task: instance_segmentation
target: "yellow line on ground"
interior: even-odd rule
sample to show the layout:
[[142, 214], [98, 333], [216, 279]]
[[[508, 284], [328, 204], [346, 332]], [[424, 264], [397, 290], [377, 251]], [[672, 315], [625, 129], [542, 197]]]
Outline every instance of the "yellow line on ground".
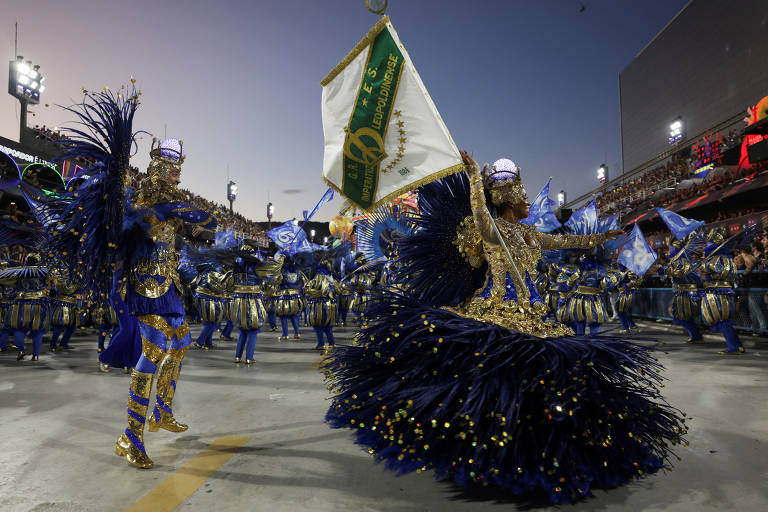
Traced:
[[158, 486], [131, 507], [127, 512], [141, 512], [145, 511], [162, 512], [171, 512], [179, 506], [190, 496], [233, 455], [249, 440], [251, 436], [225, 436], [217, 439], [205, 449], [182, 466]]

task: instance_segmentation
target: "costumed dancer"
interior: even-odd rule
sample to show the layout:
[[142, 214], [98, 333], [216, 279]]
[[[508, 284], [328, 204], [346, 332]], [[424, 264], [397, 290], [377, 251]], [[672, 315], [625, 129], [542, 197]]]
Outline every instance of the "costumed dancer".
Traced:
[[659, 268], [659, 273], [666, 276], [671, 282], [673, 289], [673, 299], [669, 309], [674, 323], [683, 326], [689, 337], [687, 343], [691, 344], [704, 343], [702, 335], [695, 321], [696, 316], [701, 310], [700, 302], [701, 298], [699, 291], [702, 286], [702, 279], [698, 272], [698, 265], [694, 261], [695, 256], [700, 253], [700, 246], [703, 242], [702, 237], [698, 230], [703, 226], [705, 222], [686, 218], [666, 209], [657, 207], [656, 211], [669, 229], [675, 239], [670, 245], [667, 264]]
[[331, 264], [325, 259], [318, 265], [314, 276], [305, 287], [305, 293], [309, 310], [309, 323], [316, 335], [318, 341], [314, 349], [321, 350], [335, 346], [335, 341], [333, 333], [333, 329], [336, 318], [337, 303], [335, 297], [337, 284], [331, 273]]
[[262, 286], [266, 278], [273, 278], [279, 271], [280, 267], [279, 263], [272, 260], [265, 263], [258, 256], [250, 245], [242, 244], [233, 268], [233, 279], [234, 285], [232, 309], [235, 324], [239, 331], [234, 362], [239, 364], [243, 359], [243, 351], [245, 351], [245, 364], [252, 364], [256, 362], [254, 355], [258, 334], [267, 317], [267, 312], [263, 300]]
[[576, 332], [575, 318], [571, 315], [570, 301], [580, 274], [579, 267], [575, 264], [564, 264], [559, 267], [558, 275], [556, 280], [557, 288], [557, 303], [555, 311], [555, 321], [566, 325]]
[[233, 296], [233, 286], [231, 278], [224, 290], [224, 298], [222, 299], [224, 312], [223, 316], [224, 326], [221, 330], [220, 335], [220, 339], [227, 341], [233, 341], [232, 334], [234, 327]]
[[735, 315], [735, 295], [734, 286], [736, 278], [736, 268], [730, 252], [730, 248], [722, 230], [715, 228], [708, 234], [702, 262], [700, 272], [703, 277], [704, 290], [701, 300], [701, 312], [702, 318], [712, 331], [719, 332], [723, 335], [727, 346], [727, 350], [717, 352], [722, 355], [739, 355], [746, 352], [733, 326], [733, 319]]
[[[9, 340], [14, 331], [9, 327], [8, 320], [8, 313], [15, 294], [14, 286], [9, 283], [0, 282], [0, 320], [3, 324], [0, 333], [0, 352], [4, 352], [7, 350], [15, 350], [18, 348], [12, 343], [9, 345]], [[9, 263], [6, 260], [0, 261], [0, 271], [9, 268]]]
[[552, 261], [544, 264], [546, 275], [546, 286], [543, 292], [540, 290], [541, 293], [548, 311], [547, 318], [553, 318], [562, 323], [567, 323], [557, 319], [557, 312], [560, 295], [558, 288], [558, 277], [560, 273], [560, 263]]
[[615, 308], [620, 321], [622, 325], [623, 333], [628, 334], [633, 330], [637, 328], [632, 318], [632, 305], [633, 299], [638, 289], [642, 287], [643, 280], [643, 276], [637, 276], [634, 272], [625, 269], [617, 286], [618, 294]]
[[[472, 180], [457, 174], [419, 188], [418, 230], [398, 243], [402, 271], [400, 277], [409, 293], [389, 289], [367, 309], [368, 327], [362, 330], [359, 345], [338, 347], [325, 365], [334, 397], [326, 418], [333, 427], [352, 427], [358, 443], [397, 474], [429, 470], [462, 486], [499, 486], [518, 494], [542, 488], [554, 503], [574, 501], [589, 495], [592, 488], [611, 488], [664, 467], [671, 456], [669, 445], [680, 442], [685, 425], [674, 409], [665, 404], [657, 389], [660, 367], [645, 349], [615, 336], [575, 337], [568, 327], [542, 321], [543, 304], [534, 298], [532, 277], [542, 249], [589, 248], [619, 233], [582, 236], [546, 235], [516, 221], [527, 216], [528, 205], [517, 169], [503, 160], [483, 176], [470, 156], [463, 154]], [[486, 192], [500, 216], [494, 219], [486, 206]]]
[[602, 324], [606, 322], [607, 313], [603, 296], [606, 290], [615, 287], [621, 277], [618, 273], [610, 271], [601, 263], [596, 253], [594, 252], [583, 256], [580, 263], [577, 284], [569, 300], [569, 317], [573, 319], [576, 335], [584, 335], [588, 325], [590, 335], [597, 335]]
[[198, 266], [198, 275], [195, 281], [196, 287], [195, 296], [197, 308], [200, 313], [203, 325], [195, 345], [198, 348], [208, 350], [214, 347], [212, 339], [214, 332], [221, 322], [224, 316], [224, 304], [227, 274], [223, 272], [222, 266], [217, 262], [208, 262]]
[[[57, 270], [53, 272], [52, 280], [55, 296], [51, 301], [51, 324], [53, 328], [49, 349], [50, 351], [63, 350], [68, 350], [72, 348], [68, 345], [71, 337], [78, 325], [79, 319], [77, 304], [77, 288], [70, 283], [65, 272]], [[58, 348], [59, 337], [61, 340]]]
[[93, 309], [92, 320], [93, 324], [98, 330], [98, 353], [102, 353], [105, 349], [105, 344], [108, 334], [111, 341], [115, 337], [119, 328], [117, 313], [108, 298], [102, 298], [97, 302], [97, 306]]
[[277, 278], [272, 275], [264, 280], [263, 285], [263, 300], [267, 313], [267, 321], [271, 331], [273, 332], [277, 331], [276, 299], [276, 295], [278, 291], [279, 285]]
[[670, 307], [673, 322], [683, 327], [689, 336], [685, 343], [694, 344], [704, 343], [703, 337], [695, 320], [696, 316], [701, 311], [699, 290], [702, 286], [702, 281], [691, 259], [691, 255], [687, 255], [684, 249], [686, 243], [676, 240], [669, 247], [669, 262], [659, 270], [668, 277], [673, 287], [673, 300]]
[[283, 262], [280, 281], [279, 288], [275, 297], [275, 312], [281, 323], [282, 333], [278, 340], [289, 340], [288, 323], [290, 319], [294, 334], [293, 339], [300, 339], [299, 320], [299, 316], [302, 312], [304, 303], [303, 298], [303, 287], [306, 282], [306, 277], [300, 270], [292, 258], [286, 257]]
[[50, 271], [45, 267], [39, 266], [40, 258], [37, 253], [29, 253], [26, 259], [26, 265], [19, 267], [11, 267], [0, 271], [0, 284], [13, 287], [13, 300], [8, 307], [6, 318], [6, 326], [12, 332], [14, 343], [18, 350], [17, 360], [22, 360], [28, 353], [25, 346], [25, 339], [27, 332], [33, 343], [31, 361], [39, 360], [43, 334], [48, 330], [50, 306], [48, 297]]

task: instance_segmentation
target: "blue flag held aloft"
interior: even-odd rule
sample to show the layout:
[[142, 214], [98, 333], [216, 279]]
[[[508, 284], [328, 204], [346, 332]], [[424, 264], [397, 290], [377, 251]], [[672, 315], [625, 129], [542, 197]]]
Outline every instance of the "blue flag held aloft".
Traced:
[[[287, 247], [294, 243], [299, 236], [299, 232], [303, 233], [303, 231], [299, 225], [293, 221], [288, 221], [283, 224], [267, 232], [266, 236], [272, 240], [278, 247], [282, 249]], [[303, 238], [307, 238], [305, 234]]]
[[533, 226], [540, 232], [550, 232], [561, 227], [562, 225], [555, 216], [553, 209], [556, 206], [555, 201], [549, 198], [549, 189], [551, 177], [531, 204], [528, 218], [519, 221], [521, 223]]
[[647, 242], [638, 224], [635, 222], [632, 232], [627, 236], [619, 255], [617, 261], [629, 270], [639, 276], [644, 275], [657, 259], [657, 255]]
[[656, 207], [656, 211], [670, 230], [677, 240], [681, 240], [705, 224], [704, 222], [686, 218], [664, 208]]
[[334, 193], [332, 188], [328, 188], [327, 190], [313, 209], [308, 213], [306, 209], [303, 212], [304, 221], [306, 222], [310, 220], [316, 213], [322, 205], [334, 199]]
[[594, 199], [591, 203], [573, 213], [565, 225], [574, 234], [586, 235], [599, 233], [599, 224], [597, 208]]
[[227, 249], [237, 247], [238, 242], [235, 236], [234, 236], [232, 228], [231, 228], [226, 231], [216, 232], [215, 237], [215, 243], [214, 245], [216, 249]]

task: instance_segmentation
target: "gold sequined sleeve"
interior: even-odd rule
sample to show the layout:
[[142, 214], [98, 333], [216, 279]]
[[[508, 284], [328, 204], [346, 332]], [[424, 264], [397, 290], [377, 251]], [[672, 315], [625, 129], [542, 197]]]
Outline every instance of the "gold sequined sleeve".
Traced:
[[492, 224], [493, 220], [490, 213], [487, 208], [485, 200], [485, 194], [482, 177], [477, 163], [475, 162], [469, 167], [470, 185], [470, 202], [476, 227], [483, 241], [493, 244], [499, 244], [498, 238]]
[[594, 247], [606, 241], [608, 237], [604, 234], [580, 235], [552, 235], [545, 233], [534, 231], [542, 250], [566, 249], [570, 248], [589, 249]]

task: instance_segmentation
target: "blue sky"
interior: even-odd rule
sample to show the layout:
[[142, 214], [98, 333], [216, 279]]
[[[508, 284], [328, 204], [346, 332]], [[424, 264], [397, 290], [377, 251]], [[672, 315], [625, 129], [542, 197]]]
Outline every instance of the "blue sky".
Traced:
[[[378, 19], [364, 8], [364, 0], [244, 1], [164, 0], [35, 2], [11, 0], [0, 21], [0, 52], [13, 59], [14, 21], [20, 22], [19, 53], [41, 65], [47, 86], [42, 105], [34, 108], [28, 124], [62, 125], [68, 118], [55, 104], [68, 104], [79, 99], [81, 88], [119, 87], [133, 76], [144, 93], [135, 128], [183, 139], [187, 156], [181, 185], [209, 199], [225, 203], [227, 169], [239, 188], [235, 209], [255, 220], [265, 220], [266, 202], [274, 202], [277, 220], [298, 216], [316, 202], [325, 190], [321, 180], [323, 143], [319, 82]], [[507, 156], [520, 164], [529, 193], [533, 196], [551, 175], [553, 192], [566, 188], [571, 199], [595, 187], [595, 169], [605, 161], [614, 176], [620, 159], [618, 74], [685, 4], [686, 0], [506, 0], [390, 0], [387, 12], [458, 146], [472, 152], [480, 162]], [[0, 135], [18, 139], [18, 102], [9, 95], [0, 96]], [[336, 215], [341, 202], [338, 198], [320, 211], [316, 220], [327, 220]], [[150, 141], [145, 139], [133, 164], [146, 169]]]

